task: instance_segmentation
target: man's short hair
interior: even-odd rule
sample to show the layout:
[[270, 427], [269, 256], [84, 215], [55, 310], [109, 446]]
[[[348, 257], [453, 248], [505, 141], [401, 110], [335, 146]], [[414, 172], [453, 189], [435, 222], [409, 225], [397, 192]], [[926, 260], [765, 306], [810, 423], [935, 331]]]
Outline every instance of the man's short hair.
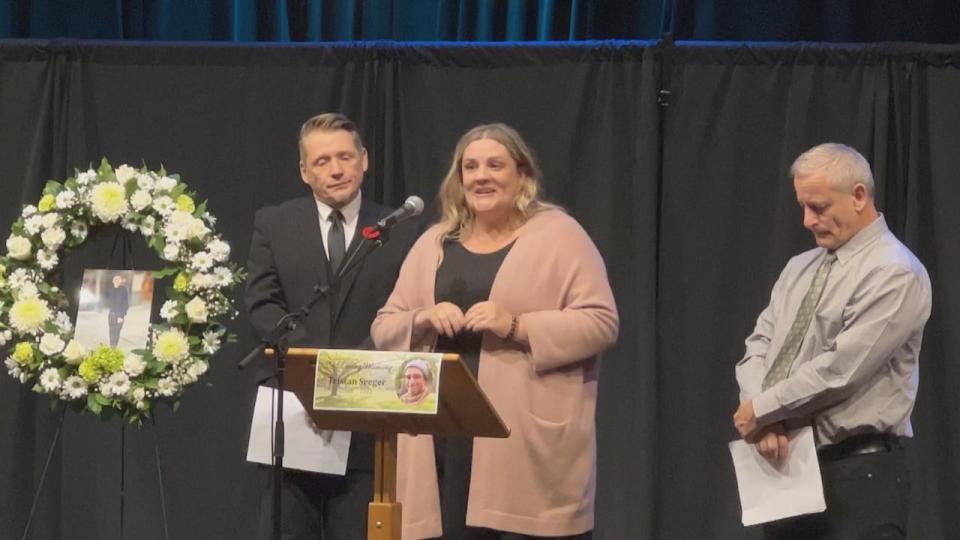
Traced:
[[816, 173], [823, 173], [828, 181], [835, 189], [851, 191], [858, 182], [866, 186], [868, 194], [873, 198], [875, 189], [873, 177], [869, 162], [858, 151], [851, 147], [840, 143], [823, 143], [808, 150], [799, 156], [792, 165], [790, 171], [792, 177], [805, 176]]
[[358, 152], [362, 151], [363, 147], [362, 138], [354, 122], [344, 115], [340, 113], [323, 113], [310, 118], [304, 122], [300, 130], [298, 143], [301, 162], [305, 156], [304, 140], [307, 135], [315, 131], [331, 132], [341, 130], [349, 132], [353, 137]]

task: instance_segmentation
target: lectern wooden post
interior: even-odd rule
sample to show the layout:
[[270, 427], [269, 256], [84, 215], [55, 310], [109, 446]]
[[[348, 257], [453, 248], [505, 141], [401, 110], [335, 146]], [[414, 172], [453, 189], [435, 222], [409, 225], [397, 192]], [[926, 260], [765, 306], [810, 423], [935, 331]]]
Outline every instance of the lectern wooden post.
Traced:
[[[368, 506], [367, 540], [401, 540], [402, 509], [397, 499], [397, 455], [398, 433], [455, 435], [459, 436], [504, 438], [509, 436], [509, 431], [467, 367], [453, 354], [443, 356], [438, 408], [437, 415], [430, 415], [398, 412], [376, 413], [352, 411], [318, 411], [313, 408], [314, 384], [318, 349], [306, 348], [290, 348], [286, 360], [286, 389], [294, 393], [317, 426], [322, 429], [369, 432], [376, 435], [374, 479], [374, 499]], [[267, 349], [267, 354], [272, 356], [272, 350]]]

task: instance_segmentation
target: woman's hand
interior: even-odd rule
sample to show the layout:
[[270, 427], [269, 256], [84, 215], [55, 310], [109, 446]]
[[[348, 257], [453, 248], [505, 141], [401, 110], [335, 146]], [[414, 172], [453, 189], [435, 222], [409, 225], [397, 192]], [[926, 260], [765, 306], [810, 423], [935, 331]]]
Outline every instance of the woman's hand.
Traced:
[[[502, 309], [494, 303], [489, 301], [485, 301], [472, 305], [465, 315], [467, 330], [475, 332], [489, 331], [504, 340], [510, 332], [514, 315]], [[515, 337], [519, 332], [515, 329]]]
[[465, 316], [459, 307], [449, 302], [442, 302], [429, 308], [419, 311], [414, 318], [414, 325], [415, 329], [420, 331], [431, 330], [439, 334], [452, 338], [464, 328], [465, 324]]

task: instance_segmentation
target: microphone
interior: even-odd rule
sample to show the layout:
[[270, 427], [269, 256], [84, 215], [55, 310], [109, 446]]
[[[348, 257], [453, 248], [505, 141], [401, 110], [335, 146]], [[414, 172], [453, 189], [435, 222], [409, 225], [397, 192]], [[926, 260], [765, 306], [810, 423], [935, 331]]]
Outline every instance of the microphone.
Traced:
[[409, 196], [402, 206], [390, 214], [378, 221], [371, 229], [371, 233], [388, 229], [394, 225], [410, 218], [421, 214], [424, 208], [424, 202], [419, 196]]

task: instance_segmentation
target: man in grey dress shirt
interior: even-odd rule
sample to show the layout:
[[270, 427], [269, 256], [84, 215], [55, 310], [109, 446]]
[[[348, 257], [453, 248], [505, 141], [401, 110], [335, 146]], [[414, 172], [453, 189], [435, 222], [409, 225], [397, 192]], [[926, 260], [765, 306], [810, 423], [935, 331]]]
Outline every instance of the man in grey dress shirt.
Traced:
[[769, 305], [759, 316], [753, 333], [746, 339], [746, 353], [735, 369], [742, 399], [733, 419], [738, 432], [775, 465], [785, 459], [788, 448], [787, 430], [806, 425], [814, 426], [827, 506], [827, 512], [769, 524], [765, 529], [767, 538], [905, 538], [910, 483], [900, 440], [912, 436], [910, 417], [916, 396], [922, 332], [931, 310], [931, 286], [925, 267], [890, 231], [874, 205], [874, 184], [869, 164], [856, 150], [844, 145], [828, 143], [813, 148], [798, 157], [791, 168], [797, 199], [802, 209], [804, 227], [813, 233], [818, 247], [791, 258], [773, 288]]

